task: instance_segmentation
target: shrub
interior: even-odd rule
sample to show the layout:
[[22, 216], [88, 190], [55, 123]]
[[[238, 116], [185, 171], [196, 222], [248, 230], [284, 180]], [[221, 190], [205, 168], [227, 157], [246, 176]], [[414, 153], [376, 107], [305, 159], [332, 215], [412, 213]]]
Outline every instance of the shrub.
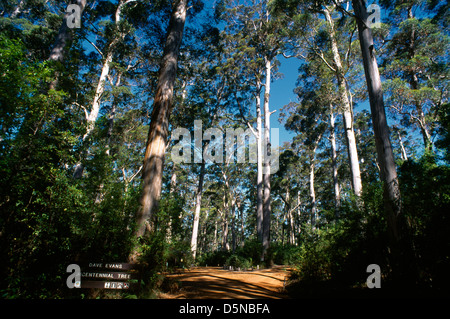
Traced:
[[275, 264], [280, 265], [293, 265], [299, 263], [301, 259], [301, 249], [299, 246], [289, 245], [284, 245], [273, 243], [270, 247], [267, 254], [269, 259]]
[[231, 266], [235, 268], [239, 268], [244, 269], [250, 268], [252, 265], [252, 259], [250, 258], [248, 259], [244, 257], [234, 254], [233, 254], [226, 260], [225, 265], [227, 267]]
[[203, 253], [203, 254], [199, 256], [197, 260], [199, 265], [204, 266], [208, 265], [213, 266], [220, 266], [224, 265], [229, 257], [230, 257], [231, 253], [226, 251], [213, 251], [215, 252], [211, 252]]

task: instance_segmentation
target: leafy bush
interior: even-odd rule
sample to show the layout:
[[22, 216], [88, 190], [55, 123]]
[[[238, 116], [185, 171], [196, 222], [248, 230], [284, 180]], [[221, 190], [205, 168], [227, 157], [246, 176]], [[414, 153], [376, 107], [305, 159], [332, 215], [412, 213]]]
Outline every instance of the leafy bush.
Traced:
[[226, 260], [225, 265], [227, 267], [231, 266], [235, 268], [239, 268], [244, 269], [250, 268], [252, 266], [252, 262], [251, 258], [249, 259], [245, 259], [247, 258], [234, 254], [233, 254]]
[[299, 263], [301, 259], [301, 247], [293, 245], [284, 245], [273, 243], [270, 247], [267, 254], [269, 260], [278, 265], [293, 265]]
[[418, 270], [421, 281], [436, 288], [445, 289], [450, 283], [450, 276], [448, 272], [450, 268], [450, 227], [450, 168], [446, 165], [439, 165], [435, 156], [431, 154], [426, 154], [418, 161], [408, 161], [403, 164], [400, 171], [400, 182], [403, 198], [403, 207], [406, 219], [410, 227], [411, 237], [414, 247]]
[[332, 281], [335, 286], [347, 286], [358, 285], [368, 277], [365, 272], [367, 265], [374, 263], [378, 264], [384, 269], [389, 269], [386, 265], [386, 249], [387, 243], [385, 233], [384, 218], [382, 214], [381, 193], [377, 186], [366, 185], [363, 197], [364, 207], [359, 208], [355, 201], [343, 202], [340, 208], [340, 219], [328, 224], [326, 227], [313, 229], [310, 225], [305, 225], [303, 229], [302, 240], [295, 263], [295, 270], [292, 274], [291, 281], [299, 280], [313, 282]]
[[167, 263], [169, 271], [174, 268], [188, 268], [194, 264], [194, 261], [190, 247], [190, 242], [185, 241], [183, 242], [175, 242], [168, 244], [167, 249], [166, 263]]
[[259, 241], [255, 240], [247, 240], [242, 247], [237, 248], [235, 253], [240, 256], [253, 262], [253, 266], [256, 266], [257, 264], [261, 264], [260, 261], [261, 259], [262, 245]]
[[[404, 282], [398, 282], [391, 272], [392, 266], [392, 256], [388, 251], [389, 244], [386, 220], [383, 204], [381, 185], [365, 185], [363, 198], [364, 206], [360, 208], [350, 201], [342, 202], [340, 219], [321, 229], [303, 228], [300, 249], [295, 269], [291, 275], [291, 287], [312, 283], [318, 287], [327, 282], [327, 289], [348, 289], [352, 287], [364, 287], [367, 276], [366, 267], [373, 263], [378, 264], [382, 270], [384, 285], [389, 286], [403, 287]], [[450, 264], [450, 240], [447, 234], [450, 232], [450, 185], [450, 168], [439, 164], [434, 156], [427, 154], [417, 161], [407, 161], [401, 166], [399, 175], [402, 195], [404, 221], [408, 227], [404, 229], [403, 237], [406, 238], [400, 243], [402, 251], [401, 261], [405, 268], [401, 270], [407, 274], [406, 279], [412, 287], [435, 288], [444, 291], [450, 282], [448, 271]], [[274, 260], [280, 253], [278, 247], [273, 247]]]
[[201, 255], [199, 257], [197, 260], [199, 265], [204, 266], [208, 265], [213, 266], [221, 266], [225, 264], [227, 260], [231, 255], [231, 252], [223, 251], [215, 251], [213, 252], [208, 252]]

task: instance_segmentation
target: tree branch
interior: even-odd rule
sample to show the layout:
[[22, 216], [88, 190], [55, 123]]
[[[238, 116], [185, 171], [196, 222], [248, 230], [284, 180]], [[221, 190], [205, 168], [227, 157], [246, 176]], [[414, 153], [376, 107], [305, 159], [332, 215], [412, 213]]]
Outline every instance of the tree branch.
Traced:
[[131, 183], [136, 176], [140, 173], [143, 167], [143, 165], [141, 165], [136, 173], [132, 175], [128, 182], [129, 183]]
[[103, 60], [104, 59], [104, 55], [100, 49], [91, 41], [85, 36], [83, 34], [83, 38], [89, 42], [96, 50], [101, 56]]
[[88, 120], [89, 116], [89, 112], [87, 111], [86, 107], [85, 107], [82, 105], [76, 102], [73, 102], [75, 105], [79, 107], [84, 111], [86, 120]]
[[304, 59], [306, 59], [306, 57], [300, 53], [292, 55], [286, 55], [283, 51], [282, 53], [283, 57], [287, 59], [295, 57], [300, 57]]
[[337, 0], [332, 0], [335, 5], [336, 9], [341, 12], [351, 17], [358, 19], [359, 18], [355, 15], [351, 13], [344, 8], [339, 4], [335, 1]]
[[313, 48], [313, 49], [317, 56], [321, 58], [322, 61], [326, 64], [328, 68], [334, 72], [336, 72], [336, 69], [332, 67], [324, 57], [323, 52], [320, 51], [320, 55], [319, 52], [317, 52], [316, 48]]

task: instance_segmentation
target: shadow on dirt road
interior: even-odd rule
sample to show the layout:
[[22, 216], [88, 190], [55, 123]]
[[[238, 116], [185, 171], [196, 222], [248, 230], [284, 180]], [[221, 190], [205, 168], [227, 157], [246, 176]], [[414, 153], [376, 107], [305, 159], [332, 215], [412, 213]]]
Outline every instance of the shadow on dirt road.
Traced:
[[197, 267], [180, 274], [175, 274], [167, 275], [168, 279], [176, 283], [178, 289], [170, 293], [162, 293], [159, 298], [176, 299], [269, 299], [280, 299], [288, 297], [283, 293], [285, 279], [288, 274], [285, 266], [276, 266], [270, 269], [266, 269], [250, 271], [240, 271], [242, 272], [224, 270], [218, 267]]

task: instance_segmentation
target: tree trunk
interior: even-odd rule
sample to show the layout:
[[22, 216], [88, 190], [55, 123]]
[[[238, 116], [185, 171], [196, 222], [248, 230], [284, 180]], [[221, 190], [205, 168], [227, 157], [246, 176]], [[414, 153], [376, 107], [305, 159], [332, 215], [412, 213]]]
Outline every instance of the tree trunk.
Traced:
[[10, 18], [13, 19], [15, 18], [22, 12], [25, 0], [20, 0], [20, 1], [13, 12], [11, 13]]
[[293, 212], [294, 211], [296, 207], [295, 208], [291, 208], [290, 200], [290, 191], [291, 187], [288, 183], [286, 187], [285, 204], [285, 208], [286, 214], [285, 218], [287, 218], [288, 224], [288, 244], [293, 245], [295, 241], [295, 231], [294, 227], [295, 227], [294, 223]]
[[257, 125], [256, 139], [257, 145], [257, 213], [256, 217], [257, 231], [257, 236], [258, 240], [262, 243], [263, 239], [263, 159], [262, 136], [262, 127], [261, 104], [259, 92], [256, 97], [256, 103]]
[[[300, 190], [298, 190], [297, 195], [297, 217], [300, 222], [301, 218], [301, 203], [302, 205], [300, 194], [301, 196]], [[296, 233], [300, 234], [301, 232], [301, 222], [297, 223], [297, 229]]]
[[[373, 39], [371, 30], [367, 25], [367, 17], [366, 4], [364, 0], [352, 0], [358, 26], [359, 37], [370, 103], [375, 139], [378, 161], [380, 168], [380, 174], [384, 187], [384, 191], [383, 195], [392, 251], [396, 260], [393, 267], [397, 266], [400, 250], [398, 244], [402, 235], [399, 228], [399, 218], [401, 214], [401, 199], [399, 183], [396, 171], [396, 166], [389, 136], [389, 129], [387, 124], [380, 76], [376, 59], [374, 52]], [[398, 273], [404, 269], [397, 268]]]
[[[66, 13], [64, 17], [57, 36], [50, 52], [48, 60], [56, 62], [63, 62], [65, 57], [65, 52], [68, 46], [72, 40], [72, 31], [67, 25], [67, 20], [70, 14]], [[28, 122], [32, 121], [32, 114], [30, 111], [25, 117], [25, 118], [20, 129], [19, 135], [24, 134], [29, 135], [25, 131], [32, 127], [32, 131], [36, 133], [39, 129], [42, 124], [42, 121], [31, 123]], [[59, 77], [59, 72], [55, 71], [54, 78], [47, 89], [52, 90], [57, 88]], [[80, 15], [82, 15], [86, 4], [87, 0], [74, 0], [71, 2], [79, 5], [80, 9]], [[24, 2], [25, 1], [21, 1], [18, 5], [15, 10], [12, 14], [11, 18], [13, 18], [19, 14], [23, 8]]]
[[243, 211], [241, 208], [241, 201], [239, 198], [236, 202], [238, 213], [238, 214], [240, 220], [239, 237], [239, 244], [242, 248], [243, 247], [244, 241], [244, 220]]
[[401, 149], [401, 157], [403, 161], [407, 161], [408, 159], [408, 158], [405, 147], [404, 146], [400, 131], [398, 131], [399, 142]]
[[[231, 188], [225, 170], [222, 169], [222, 174], [224, 181], [225, 188], [224, 189], [224, 194], [223, 198], [224, 206], [224, 219], [223, 242], [223, 248], [226, 252], [230, 250], [230, 246], [228, 241], [229, 225], [228, 217], [230, 209], [232, 211], [234, 216], [234, 208], [236, 201], [234, 194], [234, 192]], [[231, 207], [229, 204], [229, 199], [231, 199]], [[225, 165], [228, 165], [228, 162], [226, 162]]]
[[416, 105], [416, 109], [418, 113], [418, 122], [421, 132], [424, 144], [425, 149], [429, 151], [433, 150], [433, 144], [429, 130], [427, 127], [427, 121], [421, 105], [422, 104], [418, 103]]
[[[291, 220], [291, 216], [290, 197], [290, 187], [289, 183], [286, 188], [286, 193], [284, 201], [285, 203], [284, 207], [285, 211], [285, 216], [284, 218], [288, 220], [289, 229], [288, 234], [288, 243], [290, 244], [291, 226], [290, 222]], [[284, 239], [284, 236], [283, 237]]]
[[[175, 163], [172, 170], [172, 173], [170, 183], [170, 188], [169, 192], [173, 195], [176, 189], [177, 177], [177, 173]], [[171, 215], [170, 214], [167, 229], [167, 242], [170, 243], [172, 242], [173, 230], [173, 216]]]
[[198, 185], [196, 197], [196, 203], [194, 217], [192, 234], [191, 241], [191, 249], [192, 255], [195, 261], [197, 250], [197, 242], [199, 223], [200, 218], [201, 204], [203, 185], [205, 170], [205, 161], [203, 160], [200, 168], [200, 172]]
[[251, 131], [255, 137], [257, 145], [257, 178], [256, 182], [257, 188], [256, 219], [256, 228], [257, 238], [259, 242], [263, 243], [263, 156], [264, 158], [263, 151], [264, 153], [262, 142], [263, 133], [262, 132], [262, 124], [261, 101], [260, 94], [261, 84], [259, 80], [257, 80], [255, 85], [258, 89], [255, 96], [256, 104], [256, 119], [257, 127], [254, 131], [252, 124], [246, 120], [242, 109], [236, 96], [236, 98], [242, 117]]
[[[417, 123], [421, 132], [424, 144], [425, 149], [432, 150], [432, 145], [431, 136], [427, 127], [426, 119], [422, 107], [421, 103], [419, 101], [415, 101], [415, 106], [417, 114], [417, 117], [411, 116], [412, 120]], [[410, 75], [411, 79], [409, 83], [412, 90], [419, 90], [419, 83], [416, 72], [412, 70]], [[410, 57], [413, 60], [414, 56], [413, 50]], [[411, 38], [411, 43], [413, 40]], [[414, 38], [414, 36], [411, 37]]]
[[341, 102], [343, 103], [343, 114], [346, 137], [347, 142], [349, 159], [352, 179], [352, 186], [356, 196], [360, 197], [362, 193], [362, 184], [355, 134], [353, 128], [353, 114], [345, 82], [342, 64], [335, 35], [333, 21], [330, 13], [328, 9], [324, 9], [324, 13], [327, 21], [330, 26], [330, 31], [331, 47], [333, 55], [333, 60], [336, 67], [336, 74]]
[[[422, 107], [421, 103], [419, 101], [415, 101], [416, 113], [417, 111], [417, 117], [412, 119], [418, 124], [423, 138], [424, 146], [426, 150], [432, 150], [432, 145], [431, 136], [427, 127], [426, 120]], [[413, 28], [411, 31], [409, 42], [409, 59], [414, 59], [415, 55], [415, 43], [416, 39], [415, 35], [417, 31]], [[411, 70], [409, 73], [410, 79], [410, 86], [412, 90], [419, 90], [419, 81], [415, 70]], [[408, 19], [414, 19], [413, 10], [412, 11], [412, 4], [408, 9]]]
[[236, 249], [237, 240], [236, 231], [236, 207], [234, 204], [232, 207], [232, 244], [232, 252], [235, 253]]
[[[336, 217], [339, 217], [340, 197], [340, 189], [338, 179], [337, 155], [336, 147], [335, 128], [335, 118], [333, 113], [331, 110], [330, 117], [330, 141], [332, 153], [332, 161], [333, 181], [335, 197], [335, 213]], [[331, 109], [332, 111], [332, 107], [331, 105]]]
[[271, 63], [270, 59], [266, 57], [265, 60], [265, 70], [266, 76], [264, 98], [264, 143], [263, 147], [264, 151], [263, 180], [264, 189], [263, 194], [263, 259], [270, 245], [270, 232], [271, 210], [271, 205], [270, 201], [271, 191], [270, 176], [271, 178], [270, 163], [270, 149], [271, 151], [270, 142], [270, 118], [269, 101], [270, 95], [271, 73]]
[[96, 120], [97, 120], [100, 108], [100, 101], [102, 96], [104, 92], [105, 86], [110, 69], [110, 65], [113, 59], [113, 55], [112, 44], [116, 41], [113, 41], [109, 47], [108, 53], [106, 58], [102, 67], [101, 74], [97, 86], [92, 105], [91, 110], [86, 118], [87, 126], [86, 132], [83, 137], [84, 142], [91, 133], [94, 129]]
[[[110, 113], [109, 112], [108, 119], [108, 126], [107, 137], [106, 152], [105, 150], [106, 155], [110, 156], [111, 142], [112, 132], [113, 134], [114, 122], [116, 113], [117, 97], [113, 96]], [[117, 75], [117, 79], [114, 87], [118, 88], [119, 87], [121, 83], [121, 79], [123, 74], [121, 70]]]
[[224, 194], [223, 199], [224, 203], [223, 212], [223, 227], [222, 246], [222, 250], [225, 251], [229, 251], [230, 247], [228, 241], [229, 226], [228, 217], [229, 209], [228, 198], [226, 194], [226, 190], [224, 190]]
[[[65, 13], [63, 20], [56, 39], [52, 49], [50, 53], [49, 60], [62, 62], [64, 60], [65, 50], [68, 44], [72, 39], [72, 30], [68, 27], [67, 23], [67, 19], [70, 17], [71, 13]], [[82, 15], [86, 5], [87, 0], [77, 0], [75, 1], [71, 1], [72, 4], [77, 4], [80, 8], [80, 15]], [[51, 89], [54, 89], [56, 86], [56, 84], [52, 82]]]
[[136, 219], [137, 223], [136, 237], [140, 237], [144, 235], [147, 230], [151, 230], [151, 223], [152, 213], [156, 207], [160, 198], [162, 183], [162, 177], [166, 145], [168, 136], [168, 123], [170, 114], [172, 109], [173, 95], [173, 89], [176, 76], [179, 49], [181, 44], [186, 16], [186, 9], [187, 0], [179, 0], [174, 3], [173, 10], [169, 24], [165, 46], [160, 68], [158, 83], [154, 100], [149, 131], [147, 144], [144, 158], [143, 181], [143, 190]]
[[315, 177], [315, 173], [314, 152], [310, 157], [310, 168], [309, 181], [310, 191], [311, 211], [311, 224], [314, 229], [316, 223], [317, 217], [317, 209], [315, 191], [314, 183]]
[[213, 241], [212, 250], [217, 250], [218, 244], [217, 236], [218, 232], [218, 220], [216, 216], [215, 221], [214, 234]]
[[[111, 63], [112, 63], [116, 45], [122, 40], [123, 40], [126, 34], [121, 32], [120, 38], [116, 38], [112, 40], [108, 47], [107, 51], [107, 55], [104, 61], [101, 72], [92, 104], [89, 114], [85, 109], [86, 115], [86, 120], [87, 126], [85, 134], [83, 135], [82, 142], [84, 143], [87, 139], [92, 133], [95, 127], [95, 123], [97, 120], [100, 109], [100, 104], [104, 91], [106, 82], [110, 71]], [[123, 6], [127, 3], [122, 0], [118, 5], [115, 14], [115, 22], [116, 30], [118, 27], [119, 21], [120, 23]], [[77, 179], [82, 177], [84, 168], [83, 163], [82, 165], [81, 160], [76, 166], [73, 176]]]

